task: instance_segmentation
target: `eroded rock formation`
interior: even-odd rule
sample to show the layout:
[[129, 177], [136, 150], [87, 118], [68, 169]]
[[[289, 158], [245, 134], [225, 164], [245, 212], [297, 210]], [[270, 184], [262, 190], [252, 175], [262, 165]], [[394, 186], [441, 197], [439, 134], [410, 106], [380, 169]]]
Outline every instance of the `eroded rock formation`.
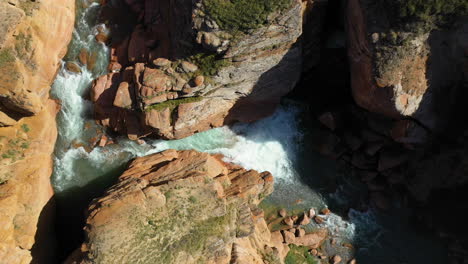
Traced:
[[[396, 140], [405, 143], [421, 143], [427, 139], [424, 128], [437, 133], [443, 132], [445, 127], [454, 115], [453, 109], [462, 103], [459, 99], [467, 85], [464, 70], [467, 64], [466, 56], [468, 49], [467, 21], [463, 14], [464, 7], [446, 8], [456, 4], [447, 0], [446, 6], [440, 7], [431, 2], [424, 3], [415, 7], [414, 1], [380, 1], [353, 0], [348, 1], [346, 22], [348, 38], [348, 50], [351, 72], [352, 93], [357, 104], [369, 111], [397, 119], [413, 119], [418, 122], [394, 123], [395, 129], [399, 130]], [[417, 13], [429, 8], [430, 11], [426, 16]]]
[[306, 4], [296, 0], [274, 1], [267, 17], [261, 21], [251, 18], [253, 24], [243, 25], [233, 25], [223, 20], [227, 14], [219, 14], [219, 1], [204, 0], [194, 4], [190, 1], [149, 1], [127, 1], [128, 6], [138, 18], [134, 29], [126, 36], [116, 36], [112, 43], [113, 48], [110, 68], [112, 72], [99, 78], [94, 84], [92, 98], [95, 104], [96, 120], [101, 124], [135, 139], [147, 136], [171, 139], [185, 137], [191, 134], [238, 121], [248, 122], [260, 119], [272, 113], [279, 102], [281, 97], [290, 91], [298, 80], [301, 70], [301, 46], [296, 43], [302, 32], [303, 14]]
[[282, 240], [272, 240], [262, 212], [257, 206], [259, 202], [273, 191], [273, 176], [268, 172], [261, 173], [251, 170], [246, 170], [236, 165], [223, 162], [222, 157], [194, 151], [182, 151], [168, 150], [163, 152], [135, 159], [121, 176], [116, 184], [108, 190], [104, 196], [93, 201], [89, 208], [86, 226], [86, 242], [69, 258], [69, 263], [112, 263], [118, 260], [123, 263], [259, 263], [268, 258], [269, 263], [282, 263], [288, 249]]
[[2, 263], [30, 263], [33, 256], [38, 261], [45, 261], [46, 255], [52, 253], [52, 244], [46, 241], [49, 221], [52, 215], [50, 209], [53, 192], [50, 182], [50, 177], [52, 170], [52, 154], [57, 134], [55, 119], [58, 108], [57, 104], [49, 98], [50, 85], [57, 71], [61, 57], [65, 55], [67, 46], [70, 40], [74, 22], [74, 1], [68, 0], [57, 3], [55, 1], [1, 0], [0, 5], [0, 205], [0, 258]]

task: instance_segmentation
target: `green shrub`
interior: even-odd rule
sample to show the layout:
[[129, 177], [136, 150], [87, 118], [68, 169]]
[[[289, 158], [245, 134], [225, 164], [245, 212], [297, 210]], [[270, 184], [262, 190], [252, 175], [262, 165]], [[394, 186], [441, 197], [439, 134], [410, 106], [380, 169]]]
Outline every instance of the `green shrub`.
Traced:
[[21, 124], [21, 129], [26, 133], [28, 133], [30, 130], [29, 126], [27, 124], [23, 124], [22, 126]]
[[197, 53], [199, 54], [197, 54], [189, 57], [187, 60], [198, 66], [198, 70], [194, 75], [212, 76], [216, 74], [220, 69], [231, 65], [232, 63], [229, 59], [218, 58], [216, 54]]
[[154, 104], [147, 107], [146, 107], [145, 111], [149, 111], [154, 110], [161, 111], [166, 109], [168, 107], [171, 113], [175, 108], [181, 104], [197, 102], [201, 101], [204, 98], [197, 96], [195, 97], [190, 97], [165, 101], [165, 102]]
[[293, 244], [291, 244], [290, 246], [289, 244], [290, 250], [288, 254], [285, 259], [285, 264], [317, 264], [317, 262], [315, 258], [309, 253], [309, 248], [304, 246], [297, 246]]
[[15, 61], [15, 57], [13, 54], [11, 49], [9, 48], [1, 50], [0, 51], [0, 67], [2, 67], [6, 65], [8, 63], [14, 62]]
[[233, 32], [240, 31], [245, 33], [252, 29], [258, 28], [264, 25], [268, 22], [268, 17], [271, 13], [285, 9], [291, 6], [292, 2], [291, 0], [205, 0], [204, 3], [205, 9], [208, 15], [224, 30]]

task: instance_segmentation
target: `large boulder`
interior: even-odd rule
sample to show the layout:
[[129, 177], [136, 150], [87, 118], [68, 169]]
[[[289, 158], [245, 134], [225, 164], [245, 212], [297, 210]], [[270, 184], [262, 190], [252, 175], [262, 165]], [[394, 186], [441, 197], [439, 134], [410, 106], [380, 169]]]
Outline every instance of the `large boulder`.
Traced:
[[273, 190], [273, 176], [267, 172], [260, 173], [252, 170], [246, 170], [238, 166], [223, 162], [220, 157], [194, 151], [182, 151], [168, 150], [163, 152], [135, 159], [121, 176], [116, 184], [108, 190], [102, 198], [95, 199], [89, 207], [85, 230], [86, 234], [86, 242], [69, 258], [68, 263], [115, 263], [116, 261], [124, 263], [224, 263], [264, 263], [263, 259], [268, 255], [282, 262], [281, 248], [275, 247], [261, 210], [256, 205]]

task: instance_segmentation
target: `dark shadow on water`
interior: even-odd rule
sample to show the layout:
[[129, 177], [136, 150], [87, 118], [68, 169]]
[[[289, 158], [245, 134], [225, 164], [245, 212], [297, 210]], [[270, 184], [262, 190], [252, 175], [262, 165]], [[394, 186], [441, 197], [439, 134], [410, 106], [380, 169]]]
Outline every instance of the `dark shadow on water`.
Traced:
[[75, 249], [79, 248], [84, 239], [85, 214], [89, 204], [93, 199], [102, 195], [108, 187], [115, 183], [118, 177], [124, 171], [126, 164], [123, 165], [104, 174], [91, 181], [84, 186], [80, 187], [74, 187], [62, 192], [56, 194], [55, 198], [56, 202], [56, 221], [55, 226], [58, 244], [58, 251], [59, 253], [57, 257], [60, 262], [63, 262]]

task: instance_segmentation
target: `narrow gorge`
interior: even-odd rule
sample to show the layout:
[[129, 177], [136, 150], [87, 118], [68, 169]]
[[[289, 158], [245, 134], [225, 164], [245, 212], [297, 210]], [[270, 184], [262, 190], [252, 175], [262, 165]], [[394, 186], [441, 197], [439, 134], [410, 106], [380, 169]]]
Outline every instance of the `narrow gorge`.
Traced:
[[104, 263], [373, 264], [463, 264], [468, 260], [468, 232], [464, 220], [467, 174], [468, 124], [463, 109], [468, 92], [468, 2], [461, 0], [435, 0], [429, 3], [413, 0], [0, 0], [0, 263]]

